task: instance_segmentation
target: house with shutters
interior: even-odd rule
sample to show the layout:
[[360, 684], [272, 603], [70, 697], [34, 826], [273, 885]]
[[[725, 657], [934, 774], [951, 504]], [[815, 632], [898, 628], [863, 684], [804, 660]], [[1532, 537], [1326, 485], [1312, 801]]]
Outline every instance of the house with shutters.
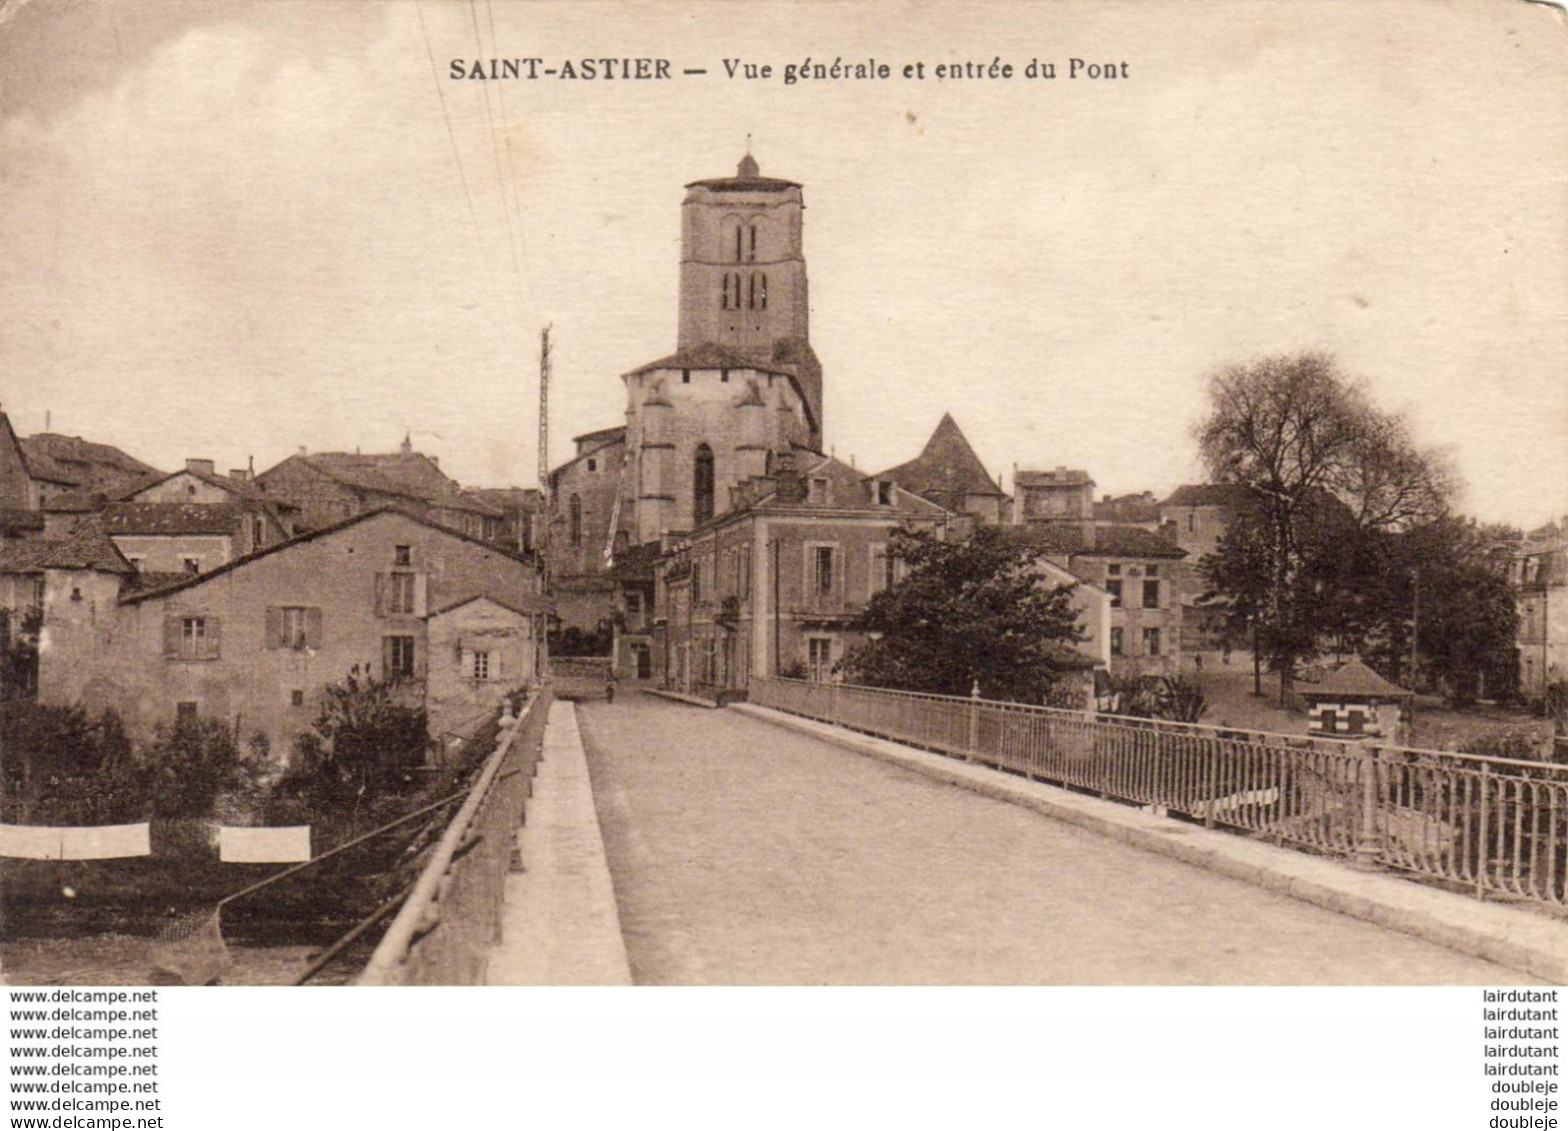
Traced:
[[315, 719], [323, 689], [357, 672], [398, 680], [407, 699], [426, 706], [435, 733], [498, 702], [502, 694], [535, 676], [545, 607], [536, 569], [525, 557], [413, 515], [387, 508], [369, 512], [240, 557], [209, 571], [148, 588], [128, 586], [92, 633], [79, 633], [72, 641], [70, 680], [41, 679], [39, 695], [46, 702], [88, 702], [117, 708], [134, 736], [184, 715], [224, 719], [247, 742], [284, 761], [297, 734]]

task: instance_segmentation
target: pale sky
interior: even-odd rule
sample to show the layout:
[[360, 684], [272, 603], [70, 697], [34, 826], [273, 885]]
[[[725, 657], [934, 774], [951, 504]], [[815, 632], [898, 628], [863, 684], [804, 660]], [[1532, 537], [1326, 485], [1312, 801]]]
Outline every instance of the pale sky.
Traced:
[[[9, 0], [0, 30], [0, 399], [22, 434], [45, 428], [113, 443], [167, 470], [191, 455], [265, 469], [298, 448], [392, 450], [406, 431], [465, 485], [534, 483], [539, 327], [555, 323], [552, 463], [570, 453], [570, 436], [623, 420], [621, 373], [674, 350], [680, 201], [686, 181], [731, 174], [749, 135], [763, 173], [804, 183], [813, 342], [825, 368], [826, 445], [870, 472], [912, 457], [949, 409], [994, 474], [1020, 467], [1087, 467], [1104, 493], [1169, 489], [1202, 478], [1191, 436], [1211, 369], [1260, 354], [1326, 349], [1386, 407], [1407, 413], [1421, 442], [1449, 449], [1468, 485], [1463, 510], [1529, 526], [1568, 509], [1568, 42], [1559, 12], [1518, 1], [1161, 4], [565, 4], [451, 0], [339, 3]], [[640, 56], [670, 59], [671, 81], [451, 81], [448, 61], [493, 56]], [[781, 82], [782, 66], [806, 59], [889, 62], [889, 80]], [[1014, 78], [936, 81], [935, 64], [1002, 57]], [[1070, 57], [1127, 65], [1126, 80], [1067, 79]], [[771, 80], [727, 80], [723, 58], [772, 63]], [[1022, 77], [1032, 58], [1057, 64], [1055, 81]], [[901, 78], [917, 59], [928, 77]]]

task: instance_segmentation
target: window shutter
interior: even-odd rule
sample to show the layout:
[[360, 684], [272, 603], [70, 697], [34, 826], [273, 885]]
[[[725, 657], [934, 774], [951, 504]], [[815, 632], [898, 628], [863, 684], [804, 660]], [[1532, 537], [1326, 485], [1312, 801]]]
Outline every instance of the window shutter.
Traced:
[[281, 607], [269, 606], [266, 610], [265, 649], [275, 649], [282, 646], [283, 626], [283, 611]]
[[413, 612], [415, 616], [424, 617], [427, 613], [427, 574], [419, 573], [414, 576], [414, 605]]
[[180, 649], [181, 631], [181, 618], [176, 616], [165, 616], [163, 624], [164, 628], [163, 637], [163, 653], [165, 657], [178, 657]]
[[374, 612], [377, 617], [385, 617], [387, 613], [387, 600], [388, 578], [385, 573], [377, 573], [374, 579], [375, 583], [374, 600]]
[[208, 616], [205, 620], [206, 635], [203, 655], [209, 658], [215, 658], [221, 655], [221, 641], [220, 632], [221, 626], [219, 618]]
[[305, 629], [306, 647], [312, 650], [317, 650], [321, 649], [322, 631], [322, 611], [318, 606], [305, 609]]
[[[394, 675], [391, 637], [383, 637], [382, 660], [382, 676], [384, 680], [390, 680]], [[378, 583], [380, 578], [378, 574]]]

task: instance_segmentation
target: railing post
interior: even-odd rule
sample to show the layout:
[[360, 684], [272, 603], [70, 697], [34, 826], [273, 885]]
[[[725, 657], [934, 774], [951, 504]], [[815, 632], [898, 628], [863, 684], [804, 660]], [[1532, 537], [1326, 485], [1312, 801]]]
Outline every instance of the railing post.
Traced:
[[1479, 778], [1479, 794], [1478, 837], [1475, 878], [1475, 895], [1478, 900], [1484, 900], [1486, 875], [1489, 852], [1488, 804], [1490, 768], [1488, 762], [1482, 761]]
[[830, 704], [829, 709], [830, 721], [835, 725], [841, 725], [840, 700], [840, 684], [834, 680], [830, 685]]
[[972, 686], [968, 708], [968, 718], [967, 737], [965, 761], [973, 761], [979, 753], [979, 720], [980, 686], [976, 678]]
[[1361, 775], [1360, 801], [1358, 806], [1355, 857], [1357, 864], [1369, 869], [1376, 867], [1381, 857], [1383, 845], [1379, 827], [1380, 804], [1379, 796], [1377, 748], [1369, 742], [1359, 741], [1354, 744], [1357, 767]]

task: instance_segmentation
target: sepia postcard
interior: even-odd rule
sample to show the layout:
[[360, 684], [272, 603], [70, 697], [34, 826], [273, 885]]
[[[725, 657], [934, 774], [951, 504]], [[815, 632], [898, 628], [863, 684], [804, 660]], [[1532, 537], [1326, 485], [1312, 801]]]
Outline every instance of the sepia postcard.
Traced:
[[7, 986], [144, 985], [1331, 987], [1551, 986], [1568, 978], [1568, 36], [1561, 7], [1523, 1], [655, 3], [439, 0], [0, 0], [0, 971]]

